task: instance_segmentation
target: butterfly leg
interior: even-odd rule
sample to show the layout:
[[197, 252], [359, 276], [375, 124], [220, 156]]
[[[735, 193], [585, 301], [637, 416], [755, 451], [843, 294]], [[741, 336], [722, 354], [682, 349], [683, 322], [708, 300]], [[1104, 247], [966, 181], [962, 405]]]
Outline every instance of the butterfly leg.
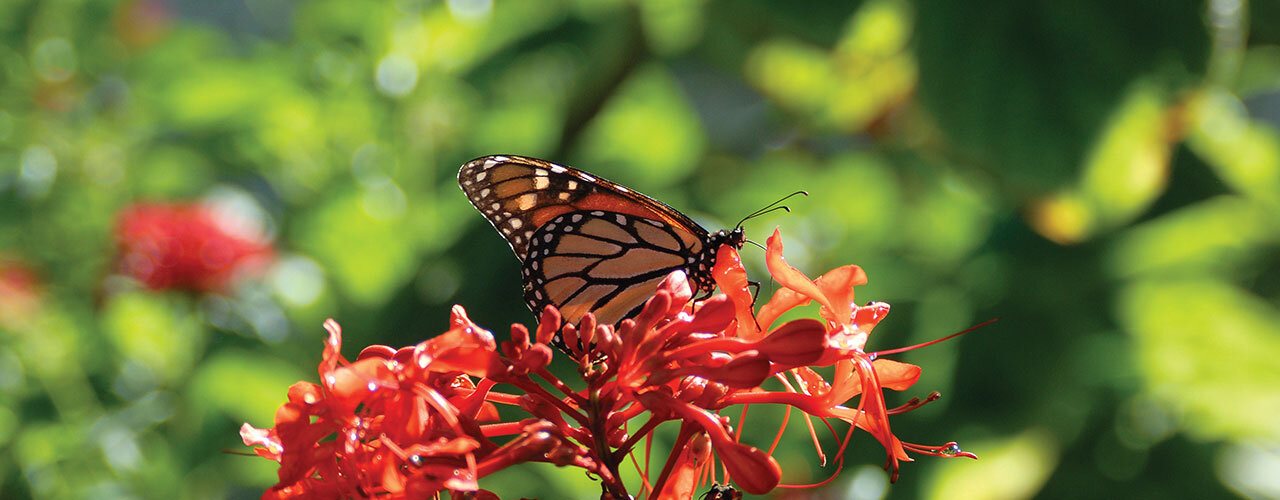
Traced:
[[[751, 308], [754, 312], [761, 286], [760, 282], [748, 280], [747, 285], [749, 287], [753, 287]], [[752, 314], [753, 319], [755, 320], [756, 324], [758, 330], [763, 330], [755, 314]]]

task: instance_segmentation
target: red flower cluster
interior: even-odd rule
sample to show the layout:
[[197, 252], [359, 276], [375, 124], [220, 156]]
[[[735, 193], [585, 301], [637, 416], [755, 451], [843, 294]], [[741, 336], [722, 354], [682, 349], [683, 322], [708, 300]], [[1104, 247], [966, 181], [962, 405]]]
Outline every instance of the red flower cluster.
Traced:
[[[590, 314], [577, 326], [564, 325], [554, 307], [546, 310], [535, 333], [513, 324], [510, 339], [496, 346], [492, 334], [470, 322], [460, 305], [454, 308], [449, 332], [417, 345], [396, 350], [383, 346], [367, 347], [354, 362], [345, 362], [339, 353], [340, 331], [332, 319], [325, 324], [330, 333], [320, 368], [321, 386], [301, 381], [289, 390], [289, 401], [278, 410], [273, 429], [242, 426], [241, 437], [261, 455], [280, 462], [279, 481], [263, 498], [421, 498], [447, 490], [490, 499], [495, 495], [479, 488], [478, 479], [502, 468], [531, 460], [583, 468], [602, 481], [602, 499], [631, 497], [619, 467], [632, 456], [643, 440], [650, 449], [652, 432], [661, 422], [679, 421], [679, 434], [660, 472], [652, 476], [646, 459], [639, 491], [651, 498], [693, 498], [721, 463], [725, 475], [705, 495], [718, 499], [740, 495], [729, 483], [748, 493], [761, 494], [780, 486], [781, 468], [770, 453], [739, 441], [742, 424], [718, 413], [734, 405], [781, 404], [818, 418], [842, 420], [871, 433], [887, 450], [887, 466], [896, 480], [899, 461], [911, 460], [906, 451], [942, 456], [969, 456], [953, 443], [929, 447], [903, 443], [891, 432], [888, 417], [923, 405], [919, 399], [890, 410], [882, 389], [906, 390], [919, 378], [919, 367], [884, 359], [862, 350], [870, 332], [889, 310], [886, 303], [853, 306], [853, 287], [867, 282], [860, 268], [846, 265], [812, 281], [785, 263], [778, 232], [768, 242], [767, 260], [771, 275], [782, 287], [756, 315], [737, 251], [727, 246], [720, 248], [714, 277], [724, 293], [696, 303], [683, 273], [669, 276], [638, 316], [614, 326], [598, 325]], [[587, 389], [576, 391], [546, 370], [554, 354], [548, 344], [558, 329], [574, 354]], [[800, 319], [773, 326], [783, 312], [816, 301], [824, 321]], [[520, 407], [529, 417], [517, 421], [499, 422], [494, 403]], [[512, 384], [524, 394], [505, 394], [491, 390], [496, 383]], [[833, 365], [835, 374], [829, 382], [811, 367]], [[761, 386], [772, 377], [783, 389], [767, 390]], [[839, 462], [851, 436], [839, 440]], [[639, 418], [645, 422], [632, 432], [627, 422]], [[501, 445], [492, 439], [511, 435]]]
[[154, 289], [185, 289], [199, 291], [221, 291], [226, 289], [238, 275], [261, 270], [273, 254], [271, 245], [262, 235], [246, 230], [231, 217], [209, 205], [196, 203], [140, 203], [127, 208], [119, 214], [116, 233], [121, 272]]

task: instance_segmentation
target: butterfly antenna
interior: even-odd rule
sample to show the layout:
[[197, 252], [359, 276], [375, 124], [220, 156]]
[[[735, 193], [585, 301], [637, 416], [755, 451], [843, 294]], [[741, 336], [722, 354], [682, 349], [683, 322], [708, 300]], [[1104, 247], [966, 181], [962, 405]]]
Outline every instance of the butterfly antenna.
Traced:
[[783, 197], [743, 218], [735, 227], [741, 227], [744, 222], [752, 218], [764, 215], [777, 210], [783, 210], [790, 212], [789, 208], [785, 206], [778, 206], [783, 202], [795, 196], [800, 195], [808, 196], [809, 192], [801, 190], [794, 192]]

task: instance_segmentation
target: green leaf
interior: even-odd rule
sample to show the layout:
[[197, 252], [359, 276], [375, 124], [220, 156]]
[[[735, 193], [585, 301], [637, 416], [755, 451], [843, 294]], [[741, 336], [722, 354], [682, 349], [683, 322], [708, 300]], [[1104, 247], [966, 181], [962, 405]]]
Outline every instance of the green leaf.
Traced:
[[179, 297], [145, 292], [131, 292], [114, 295], [107, 303], [102, 316], [103, 328], [112, 344], [122, 357], [121, 361], [137, 363], [146, 368], [161, 384], [172, 384], [184, 378], [205, 347], [205, 329], [186, 304], [179, 303]]
[[670, 74], [661, 66], [654, 64], [638, 69], [608, 102], [603, 110], [588, 126], [583, 135], [578, 164], [602, 172], [629, 170], [634, 184], [641, 189], [666, 184], [685, 177], [701, 158], [706, 139], [697, 115]]
[[[276, 408], [287, 401], [288, 388], [296, 382], [304, 380], [315, 381], [315, 374], [301, 371], [293, 364], [274, 356], [238, 350], [229, 350], [214, 354], [200, 364], [185, 394], [193, 402], [195, 407], [220, 413], [236, 421], [247, 422], [260, 428], [271, 427]], [[320, 344], [316, 343], [315, 364], [320, 362]]]
[[976, 453], [980, 458], [975, 461], [959, 458], [947, 460], [937, 465], [937, 472], [927, 482], [925, 498], [932, 500], [949, 500], [957, 498], [979, 498], [991, 500], [1020, 500], [1034, 497], [1040, 490], [1055, 468], [1059, 459], [1059, 446], [1053, 436], [1042, 430], [1032, 429], [1007, 437], [977, 441], [964, 442], [964, 450]]
[[334, 194], [313, 212], [304, 216], [296, 234], [297, 242], [328, 269], [339, 288], [353, 300], [363, 305], [374, 306], [384, 303], [394, 291], [413, 277], [418, 251], [412, 233], [405, 228], [407, 200], [396, 185], [387, 179], [385, 185], [371, 189], [347, 189]]
[[1212, 277], [1189, 277], [1141, 280], [1122, 289], [1117, 308], [1122, 323], [1135, 340], [1136, 361], [1146, 381], [1146, 388], [1153, 396], [1185, 417], [1185, 431], [1201, 438], [1240, 440], [1280, 438], [1280, 393], [1275, 390], [1280, 382], [1280, 312], [1272, 304]]

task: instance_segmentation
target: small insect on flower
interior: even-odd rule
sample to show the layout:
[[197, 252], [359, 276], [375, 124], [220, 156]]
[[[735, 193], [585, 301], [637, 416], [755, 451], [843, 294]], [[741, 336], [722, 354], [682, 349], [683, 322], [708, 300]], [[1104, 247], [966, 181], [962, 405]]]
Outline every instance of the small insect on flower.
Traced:
[[730, 485], [726, 485], [722, 486], [718, 484], [713, 484], [709, 490], [702, 496], [702, 500], [739, 500], [743, 497], [742, 492], [738, 491]]

